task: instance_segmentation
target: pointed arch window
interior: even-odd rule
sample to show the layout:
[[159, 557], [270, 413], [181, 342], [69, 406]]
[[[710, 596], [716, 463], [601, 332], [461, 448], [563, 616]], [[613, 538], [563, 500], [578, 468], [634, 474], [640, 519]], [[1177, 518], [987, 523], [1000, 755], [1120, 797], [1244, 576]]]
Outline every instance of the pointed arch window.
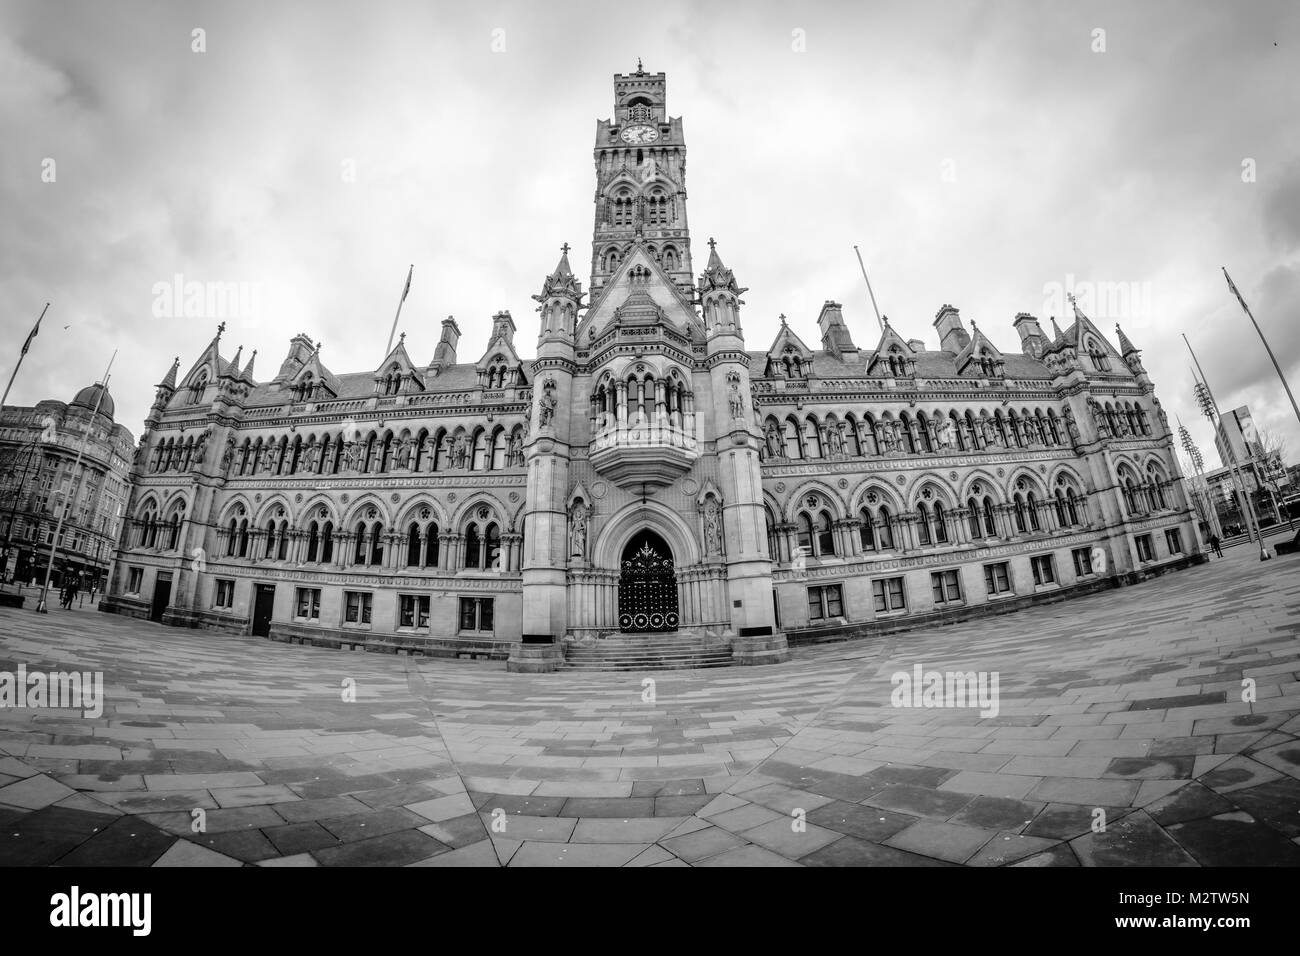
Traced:
[[860, 538], [862, 549], [866, 551], [877, 551], [877, 544], [873, 517], [869, 509], [863, 508], [860, 513]]
[[927, 546], [932, 544], [931, 531], [931, 515], [928, 506], [921, 502], [918, 506], [918, 511], [919, 519], [917, 523], [918, 538], [920, 545]]

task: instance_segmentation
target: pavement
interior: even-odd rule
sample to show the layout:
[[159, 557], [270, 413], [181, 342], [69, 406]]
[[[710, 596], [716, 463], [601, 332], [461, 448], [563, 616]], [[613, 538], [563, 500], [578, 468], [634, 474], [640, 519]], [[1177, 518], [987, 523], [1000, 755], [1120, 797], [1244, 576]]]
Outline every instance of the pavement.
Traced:
[[[1225, 558], [1129, 587], [980, 620], [795, 651], [791, 663], [763, 667], [653, 673], [509, 675], [501, 664], [326, 650], [152, 624], [91, 611], [0, 609], [0, 672], [101, 671], [104, 683], [103, 714], [32, 707], [0, 708], [0, 865], [263, 866], [952, 866], [1300, 865], [1300, 555], [1262, 563], [1247, 549], [1232, 549]], [[996, 717], [964, 701], [918, 696], [900, 707], [892, 676], [931, 671], [998, 675]]]

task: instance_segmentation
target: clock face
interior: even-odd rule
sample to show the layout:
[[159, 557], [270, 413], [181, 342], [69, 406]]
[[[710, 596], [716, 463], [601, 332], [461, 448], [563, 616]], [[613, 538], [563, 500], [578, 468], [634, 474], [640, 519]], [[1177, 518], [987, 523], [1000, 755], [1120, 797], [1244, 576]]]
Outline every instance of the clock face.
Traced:
[[655, 142], [659, 137], [658, 129], [645, 125], [634, 125], [624, 129], [621, 134], [621, 138], [627, 143], [642, 144]]

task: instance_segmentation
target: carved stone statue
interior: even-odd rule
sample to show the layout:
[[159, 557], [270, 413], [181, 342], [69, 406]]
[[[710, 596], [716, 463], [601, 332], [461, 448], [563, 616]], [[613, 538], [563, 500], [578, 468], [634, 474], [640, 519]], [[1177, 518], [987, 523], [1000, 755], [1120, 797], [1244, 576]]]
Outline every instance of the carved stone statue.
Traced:
[[1100, 438], [1110, 438], [1110, 434], [1104, 411], [1098, 403], [1091, 401], [1090, 406], [1098, 432]]
[[722, 545], [720, 519], [720, 511], [717, 501], [710, 497], [706, 502], [704, 514], [704, 524], [706, 551], [710, 553], [721, 553]]
[[843, 455], [845, 451], [844, 437], [837, 423], [828, 427], [828, 441], [831, 454], [837, 456]]
[[579, 502], [575, 504], [571, 516], [570, 549], [571, 556], [585, 558], [587, 535], [587, 509], [583, 503]]
[[881, 433], [882, 445], [882, 453], [887, 454], [893, 454], [897, 449], [898, 437], [894, 429], [894, 423], [887, 422], [882, 425]]
[[211, 430], [209, 429], [203, 432], [196, 443], [194, 453], [193, 464], [197, 466], [202, 464], [206, 456], [206, 449], [207, 443], [211, 435]]
[[539, 410], [538, 421], [539, 427], [544, 428], [550, 426], [554, 417], [557, 401], [554, 394], [556, 386], [553, 380], [547, 379], [544, 385], [543, 393], [539, 401]]
[[776, 426], [769, 423], [765, 433], [766, 448], [768, 457], [774, 459], [781, 457], [781, 447], [780, 440]]
[[465, 467], [468, 455], [467, 441], [464, 435], [456, 437], [453, 448], [453, 462], [456, 467]]
[[951, 420], [944, 420], [943, 423], [936, 428], [936, 440], [939, 447], [945, 449], [953, 448], [955, 439], [953, 426]]
[[1063, 411], [1063, 414], [1068, 433], [1072, 442], [1076, 444], [1080, 441], [1080, 434], [1078, 426], [1074, 418], [1070, 408], [1067, 404]]
[[233, 438], [228, 438], [221, 462], [221, 472], [223, 475], [228, 474], [235, 454], [235, 443]]
[[743, 419], [744, 405], [739, 389], [738, 383], [733, 381], [730, 386], [729, 399], [730, 414], [732, 419]]

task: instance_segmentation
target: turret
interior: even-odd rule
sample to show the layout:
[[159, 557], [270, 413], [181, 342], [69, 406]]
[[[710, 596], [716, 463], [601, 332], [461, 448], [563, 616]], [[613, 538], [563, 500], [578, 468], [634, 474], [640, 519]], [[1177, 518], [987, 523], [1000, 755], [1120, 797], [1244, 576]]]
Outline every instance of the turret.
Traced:
[[[545, 279], [541, 293], [531, 298], [540, 303], [538, 310], [541, 314], [539, 337], [539, 358], [543, 356], [546, 343], [553, 343], [571, 348], [573, 343], [573, 335], [577, 322], [577, 313], [580, 308], [583, 295], [581, 284], [572, 273], [567, 254], [570, 248], [567, 243], [562, 246], [562, 254], [555, 270]], [[513, 332], [513, 321], [509, 325]]]
[[699, 277], [698, 292], [703, 309], [706, 332], [711, 339], [720, 334], [729, 333], [739, 337], [741, 333], [738, 308], [743, 301], [738, 297], [748, 289], [739, 287], [732, 271], [725, 266], [717, 252], [715, 239], [709, 238], [710, 254], [705, 272]]

